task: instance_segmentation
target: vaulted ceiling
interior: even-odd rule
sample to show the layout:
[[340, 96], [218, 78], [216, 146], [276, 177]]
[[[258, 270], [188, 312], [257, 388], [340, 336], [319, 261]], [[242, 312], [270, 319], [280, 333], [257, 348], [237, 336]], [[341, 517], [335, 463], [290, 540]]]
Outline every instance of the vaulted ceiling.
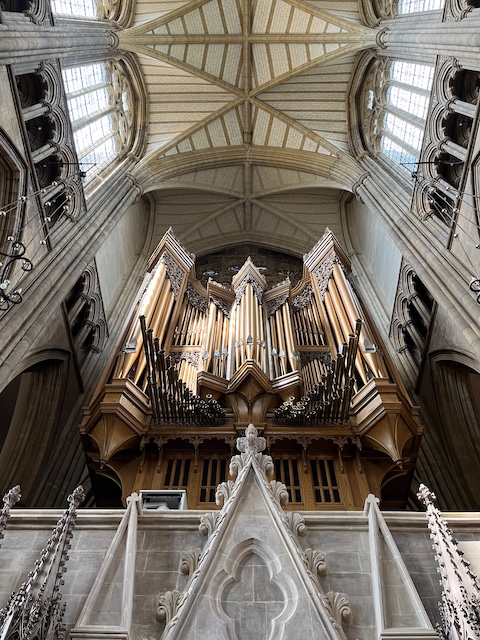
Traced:
[[136, 169], [136, 176], [146, 191], [153, 193], [156, 203], [156, 239], [170, 225], [191, 250], [201, 255], [212, 250], [249, 242], [300, 254], [311, 247], [328, 225], [341, 239], [340, 196], [355, 182], [358, 167], [348, 152], [347, 94], [357, 52], [375, 45], [376, 31], [361, 25], [356, 2], [346, 0], [337, 2], [290, 0], [195, 0], [180, 2], [137, 0], [137, 16], [134, 25], [120, 33], [120, 47], [138, 55], [146, 82], [149, 109], [147, 153]]

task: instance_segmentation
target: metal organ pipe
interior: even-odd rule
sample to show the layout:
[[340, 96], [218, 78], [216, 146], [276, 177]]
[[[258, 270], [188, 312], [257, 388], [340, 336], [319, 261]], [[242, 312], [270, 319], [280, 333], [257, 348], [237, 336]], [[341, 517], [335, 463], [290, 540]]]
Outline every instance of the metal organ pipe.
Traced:
[[347, 424], [351, 398], [355, 383], [354, 372], [360, 331], [362, 323], [359, 319], [355, 326], [355, 333], [349, 335], [348, 345], [346, 349], [346, 353], [338, 354], [337, 359], [333, 360], [327, 371], [321, 375], [320, 382], [316, 383], [296, 404], [292, 397], [281, 405], [274, 413], [274, 423], [298, 426], [323, 426], [332, 425], [343, 426]]
[[[349, 289], [346, 278], [344, 273], [337, 263], [334, 266], [334, 279], [338, 289], [339, 293], [344, 304], [350, 321], [353, 326], [359, 315], [359, 311], [356, 307]], [[365, 353], [363, 355], [370, 368], [376, 377], [388, 377], [388, 374], [384, 364], [377, 354]], [[366, 335], [364, 330], [364, 337], [372, 338], [374, 336]]]
[[141, 327], [146, 365], [147, 394], [150, 398], [152, 409], [152, 421], [156, 424], [203, 426], [224, 424], [226, 417], [225, 412], [216, 401], [210, 397], [205, 400], [194, 394], [180, 377], [171, 357], [165, 357], [164, 351], [160, 349], [160, 342], [158, 338], [153, 339], [153, 329], [146, 329], [145, 317], [141, 317]]

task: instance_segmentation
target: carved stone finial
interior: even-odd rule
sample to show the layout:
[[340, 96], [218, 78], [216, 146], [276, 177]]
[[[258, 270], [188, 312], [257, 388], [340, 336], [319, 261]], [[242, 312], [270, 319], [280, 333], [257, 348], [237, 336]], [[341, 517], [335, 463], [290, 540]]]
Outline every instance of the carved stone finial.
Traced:
[[245, 437], [239, 437], [237, 440], [237, 449], [243, 453], [253, 453], [255, 454], [265, 450], [266, 446], [266, 439], [262, 437], [258, 437], [258, 431], [252, 423], [250, 423], [247, 428], [245, 432]]
[[49, 630], [45, 637], [54, 637], [60, 640], [65, 637], [65, 627], [63, 620], [65, 609], [60, 588], [63, 583], [63, 575], [66, 570], [66, 563], [76, 516], [76, 508], [85, 497], [83, 488], [79, 485], [68, 498], [69, 506], [59, 520], [28, 577], [15, 593], [13, 592], [6, 606], [0, 610], [0, 628], [3, 638], [8, 638], [18, 634], [17, 629], [22, 628], [21, 638], [43, 637], [43, 630]]
[[20, 485], [17, 485], [11, 489], [4, 495], [3, 500], [4, 505], [0, 513], [0, 541], [3, 537], [3, 530], [5, 529], [8, 519], [10, 515], [10, 509], [20, 500], [21, 496], [21, 492]]
[[417, 494], [418, 499], [426, 506], [433, 504], [436, 500], [436, 495], [423, 484], [419, 484], [419, 490]]
[[441, 600], [438, 607], [441, 619], [441, 626], [438, 630], [441, 640], [468, 640], [472, 638], [480, 638], [480, 582], [465, 559], [445, 520], [434, 503], [435, 496], [423, 483], [419, 488], [418, 498], [423, 501], [427, 508], [427, 519], [436, 559], [443, 589]]
[[3, 500], [4, 504], [9, 508], [13, 507], [21, 498], [21, 490], [20, 485], [17, 485], [12, 488], [4, 495]]
[[85, 493], [82, 485], [80, 485], [68, 496], [67, 500], [69, 504], [74, 506], [76, 508], [82, 503], [85, 498]]
[[242, 453], [232, 457], [229, 468], [229, 472], [232, 477], [236, 478], [240, 471], [245, 468], [249, 460], [252, 458], [268, 478], [274, 475], [274, 466], [271, 457], [261, 453], [266, 447], [266, 439], [258, 436], [258, 432], [253, 424], [249, 424], [245, 432], [245, 436], [237, 438], [237, 449]]

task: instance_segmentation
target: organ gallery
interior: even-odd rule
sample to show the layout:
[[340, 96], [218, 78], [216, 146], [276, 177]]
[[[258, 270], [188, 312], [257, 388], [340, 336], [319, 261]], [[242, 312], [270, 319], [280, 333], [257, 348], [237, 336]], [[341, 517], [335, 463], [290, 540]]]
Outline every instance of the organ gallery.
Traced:
[[[379, 336], [362, 307], [351, 273], [349, 260], [329, 229], [303, 260], [303, 276], [294, 284], [288, 277], [271, 286], [250, 257], [233, 272], [230, 284], [218, 283], [210, 276], [205, 288], [196, 278], [195, 259], [169, 230], [159, 244], [152, 259], [142, 293], [124, 339], [122, 353], [116, 357], [86, 413], [80, 430], [92, 469], [98, 474], [106, 474], [121, 485], [123, 498], [140, 489], [186, 489], [189, 508], [213, 507], [216, 485], [227, 479], [227, 468], [236, 437], [251, 423], [261, 430], [275, 459], [277, 478], [287, 485], [295, 509], [334, 508], [347, 509], [360, 508], [369, 492], [383, 495], [386, 506], [401, 506], [416, 457], [422, 430], [417, 410], [408, 399], [392, 363], [383, 354]], [[396, 487], [395, 502], [390, 502], [389, 484]]]

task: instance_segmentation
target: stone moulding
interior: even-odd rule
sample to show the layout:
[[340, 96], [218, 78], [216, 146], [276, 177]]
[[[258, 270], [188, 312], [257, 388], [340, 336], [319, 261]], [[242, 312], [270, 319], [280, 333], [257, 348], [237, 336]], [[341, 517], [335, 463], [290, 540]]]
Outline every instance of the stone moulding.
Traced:
[[[372, 576], [372, 591], [375, 620], [376, 636], [379, 640], [415, 640], [420, 639], [431, 640], [438, 639], [437, 634], [433, 628], [391, 533], [379, 508], [379, 499], [370, 494], [365, 503], [364, 515], [368, 518], [369, 544]], [[386, 579], [396, 579], [396, 599], [402, 603], [402, 612], [409, 624], [404, 627], [392, 627], [389, 621], [396, 616], [391, 616]]]
[[232, 550], [225, 564], [225, 568], [216, 575], [214, 589], [216, 595], [211, 604], [215, 615], [225, 624], [227, 640], [239, 640], [235, 627], [235, 621], [226, 613], [224, 602], [227, 589], [233, 584], [239, 581], [242, 565], [242, 561], [253, 555], [259, 557], [266, 565], [270, 580], [279, 590], [283, 597], [283, 608], [279, 615], [272, 619], [269, 626], [268, 640], [277, 640], [283, 637], [285, 624], [293, 614], [295, 609], [291, 604], [298, 595], [295, 584], [291, 577], [282, 570], [282, 565], [279, 559], [267, 544], [253, 538], [245, 540]]
[[[137, 547], [137, 525], [140, 508], [140, 497], [134, 492], [127, 500], [127, 507], [101, 566], [75, 626], [70, 633], [71, 640], [90, 640], [103, 638], [128, 640], [131, 635], [131, 629], [133, 610], [135, 566]], [[123, 568], [123, 573], [120, 612], [115, 625], [109, 625], [105, 620], [105, 613], [101, 609], [110, 570], [118, 560]]]

